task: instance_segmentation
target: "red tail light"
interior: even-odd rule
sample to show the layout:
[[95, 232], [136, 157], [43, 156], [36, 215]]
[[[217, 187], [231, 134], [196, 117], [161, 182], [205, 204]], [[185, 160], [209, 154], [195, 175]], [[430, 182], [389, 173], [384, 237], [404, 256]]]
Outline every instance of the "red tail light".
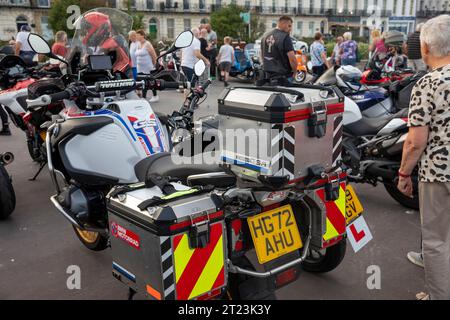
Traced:
[[296, 267], [287, 270], [277, 275], [276, 276], [276, 287], [279, 288], [287, 284], [296, 280], [298, 275], [298, 270]]

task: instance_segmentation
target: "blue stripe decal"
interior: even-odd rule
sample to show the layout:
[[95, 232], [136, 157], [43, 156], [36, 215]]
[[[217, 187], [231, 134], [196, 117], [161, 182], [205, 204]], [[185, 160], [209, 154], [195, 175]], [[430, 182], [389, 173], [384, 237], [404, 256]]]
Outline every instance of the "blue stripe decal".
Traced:
[[130, 280], [134, 282], [136, 281], [136, 279], [135, 275], [131, 273], [119, 265], [117, 263], [113, 262], [113, 269], [119, 272], [123, 275]]
[[245, 167], [262, 173], [269, 173], [269, 170], [263, 167], [261, 167], [251, 164], [235, 159], [231, 159], [224, 156], [222, 156], [222, 161], [233, 164]]

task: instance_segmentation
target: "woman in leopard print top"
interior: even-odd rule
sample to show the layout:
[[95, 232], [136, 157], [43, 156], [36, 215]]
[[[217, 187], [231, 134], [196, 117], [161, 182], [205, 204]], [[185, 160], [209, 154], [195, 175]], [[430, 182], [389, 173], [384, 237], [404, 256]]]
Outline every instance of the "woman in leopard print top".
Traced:
[[[450, 15], [442, 15], [428, 21], [422, 28], [420, 37], [422, 58], [432, 71], [418, 81], [412, 92], [409, 113], [409, 133], [404, 145], [402, 162], [399, 172], [399, 180], [398, 189], [407, 195], [412, 196], [412, 188], [411, 173], [419, 162], [419, 194], [422, 231], [422, 253], [425, 272], [425, 280], [428, 293], [421, 293], [417, 294], [417, 299], [450, 299]], [[410, 253], [419, 257], [419, 253]]]

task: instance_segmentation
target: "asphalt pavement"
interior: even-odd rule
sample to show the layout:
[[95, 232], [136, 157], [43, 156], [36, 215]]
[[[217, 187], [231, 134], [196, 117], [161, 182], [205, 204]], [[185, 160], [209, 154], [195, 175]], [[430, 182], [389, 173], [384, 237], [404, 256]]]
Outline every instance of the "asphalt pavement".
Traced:
[[[17, 208], [7, 221], [0, 221], [0, 299], [126, 299], [127, 291], [121, 283], [112, 277], [110, 249], [100, 252], [91, 252], [79, 242], [70, 224], [57, 211], [51, 204], [49, 198], [54, 192], [48, 173], [45, 169], [36, 181], [28, 181], [38, 169], [38, 165], [32, 162], [27, 151], [24, 133], [14, 127], [12, 137], [0, 137], [0, 152], [10, 151], [14, 153], [16, 161], [6, 168], [12, 176], [17, 199]], [[277, 291], [278, 299], [414, 299], [416, 293], [424, 289], [424, 274], [422, 269], [408, 262], [406, 255], [409, 250], [420, 250], [420, 222], [418, 212], [404, 208], [392, 199], [382, 186], [353, 185], [364, 208], [364, 216], [373, 235], [373, 240], [359, 252], [355, 254], [348, 243], [345, 259], [337, 269], [325, 274], [313, 274], [302, 272], [297, 281]], [[182, 102], [182, 94], [171, 92], [161, 92], [159, 102], [152, 105], [156, 111], [169, 113], [179, 108]], [[222, 83], [214, 83], [209, 90], [208, 98], [197, 112], [198, 116], [217, 113], [217, 96], [223, 89]], [[70, 266], [78, 266], [81, 271], [81, 289], [68, 289], [67, 282], [70, 275], [67, 271]], [[374, 269], [380, 271], [380, 288], [366, 285], [373, 283], [371, 276]]]

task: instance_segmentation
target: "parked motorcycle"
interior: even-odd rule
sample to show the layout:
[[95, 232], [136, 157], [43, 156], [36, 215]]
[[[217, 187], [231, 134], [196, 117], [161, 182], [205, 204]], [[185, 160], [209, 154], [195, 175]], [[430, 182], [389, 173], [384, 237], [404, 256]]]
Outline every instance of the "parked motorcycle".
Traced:
[[[162, 90], [170, 88], [176, 89], [180, 88], [180, 83], [172, 83], [157, 79], [150, 75], [142, 75], [137, 81], [126, 79], [117, 80], [117, 75], [112, 74], [112, 62], [109, 55], [97, 55], [77, 60], [78, 67], [73, 60], [68, 62], [72, 70], [79, 70], [76, 79], [89, 81], [92, 85], [77, 81], [72, 82], [59, 91], [57, 86], [53, 86], [43, 95], [26, 100], [31, 113], [39, 112], [42, 108], [64, 101], [65, 106], [59, 118], [50, 123], [47, 131], [45, 145], [49, 170], [57, 193], [50, 198], [57, 210], [71, 222], [80, 241], [88, 248], [94, 250], [102, 250], [107, 247], [108, 235], [108, 223], [106, 210], [105, 195], [115, 185], [138, 182], [134, 169], [137, 162], [151, 155], [169, 150], [168, 132], [160, 122], [147, 100], [138, 97], [134, 90]], [[105, 16], [110, 20], [115, 35], [127, 35], [132, 25], [132, 18], [121, 10], [102, 8], [86, 12], [80, 19], [84, 19], [88, 15], [93, 13]], [[29, 42], [35, 52], [51, 56], [49, 45], [38, 35], [30, 34]], [[192, 32], [181, 33], [167, 53], [189, 46], [193, 39]], [[87, 31], [81, 27], [75, 33], [73, 42], [79, 45], [72, 50], [82, 50], [83, 38]], [[104, 80], [94, 82], [95, 79]]]
[[344, 135], [342, 147], [342, 162], [351, 169], [351, 174], [349, 174], [349, 181], [360, 183], [368, 183], [375, 186], [379, 183], [383, 184], [386, 190], [392, 198], [407, 208], [419, 210], [418, 187], [418, 169], [416, 168], [412, 174], [414, 197], [410, 198], [399, 191], [397, 187], [398, 179], [398, 172], [401, 163], [403, 147], [405, 141], [408, 133], [407, 121], [408, 113], [408, 108], [404, 109], [393, 115], [383, 116], [376, 118], [368, 118], [362, 114], [358, 105], [347, 97], [344, 114], [343, 129]]
[[248, 50], [248, 45], [246, 45], [244, 49], [237, 47], [234, 49], [235, 55], [235, 61], [231, 68], [229, 75], [233, 77], [245, 80], [254, 81], [258, 73], [261, 68], [261, 63], [259, 57], [255, 54], [251, 56]]
[[16, 203], [15, 193], [12, 184], [12, 180], [5, 168], [5, 166], [13, 162], [14, 158], [13, 153], [7, 152], [0, 154], [0, 220], [3, 220], [10, 216], [13, 211], [14, 211]]
[[3, 105], [14, 125], [24, 131], [26, 135], [28, 151], [32, 159], [41, 164], [45, 161], [45, 155], [41, 152], [43, 142], [45, 139], [40, 125], [49, 119], [42, 119], [36, 123], [30, 123], [29, 117], [24, 117], [27, 111], [26, 100], [30, 87], [31, 91], [38, 79], [49, 78], [56, 79], [62, 75], [59, 65], [53, 61], [33, 67], [27, 67], [21, 58], [15, 55], [11, 55], [3, 58], [0, 62], [0, 87], [3, 89], [0, 92], [0, 104]]
[[409, 102], [412, 89], [415, 84], [426, 73], [418, 73], [399, 81], [392, 82], [389, 86], [383, 87], [362, 85], [360, 81], [362, 76], [361, 72], [358, 68], [351, 66], [336, 66], [329, 69], [320, 77], [316, 80], [315, 84], [330, 85], [337, 85], [342, 92], [356, 103], [365, 117], [372, 118], [377, 118], [383, 116], [389, 116], [396, 113], [405, 108], [409, 108]]

